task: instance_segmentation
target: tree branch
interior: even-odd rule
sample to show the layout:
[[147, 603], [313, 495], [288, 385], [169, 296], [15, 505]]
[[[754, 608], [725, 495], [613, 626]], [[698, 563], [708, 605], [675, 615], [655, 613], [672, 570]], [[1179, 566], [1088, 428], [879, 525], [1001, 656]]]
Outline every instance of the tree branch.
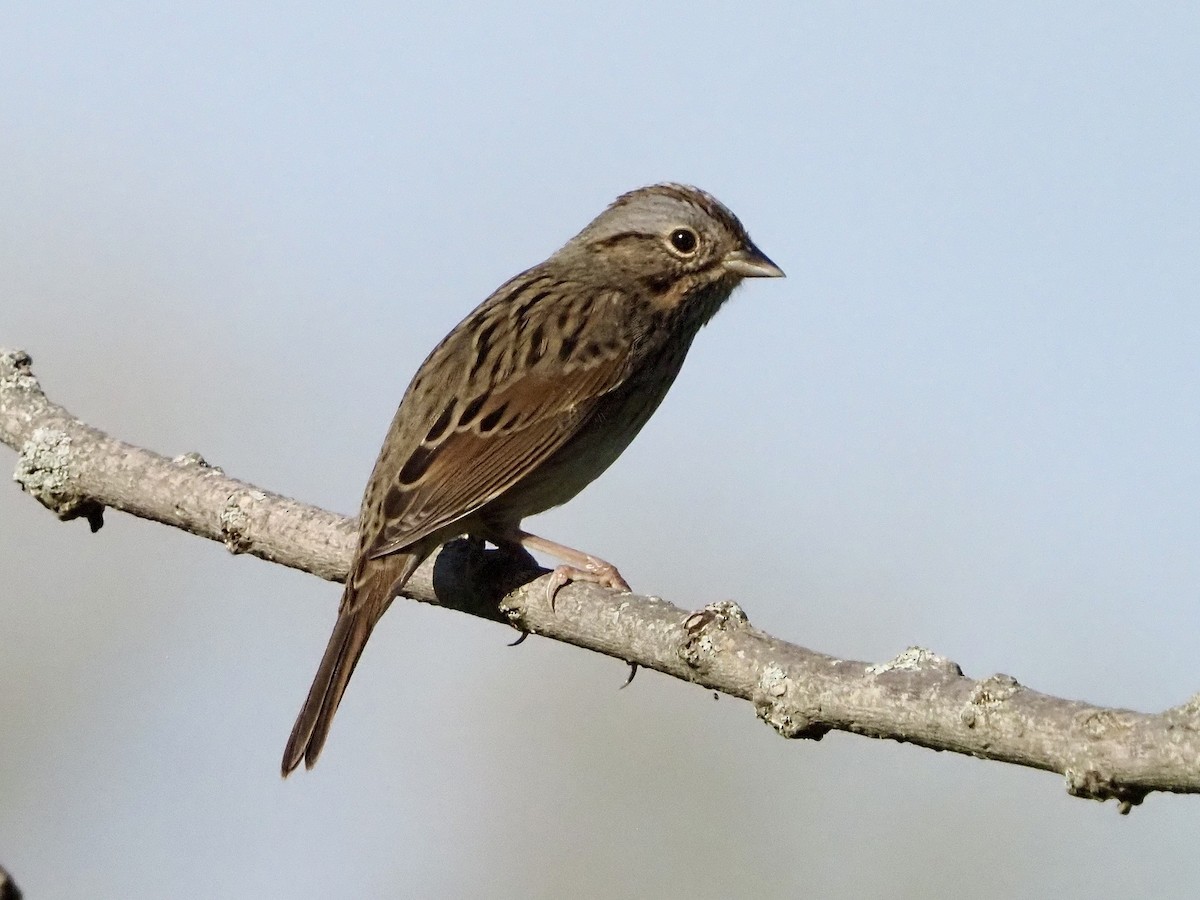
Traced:
[[[839, 659], [787, 643], [752, 627], [738, 605], [725, 601], [691, 613], [660, 599], [605, 590], [590, 584], [568, 584], [550, 609], [539, 570], [468, 540], [453, 541], [423, 565], [406, 587], [407, 597], [511, 624], [518, 629], [583, 647], [751, 702], [760, 717], [784, 737], [818, 739], [832, 728], [1046, 770], [1063, 774], [1070, 794], [1102, 800], [1116, 799], [1123, 814], [1153, 791], [1200, 793], [1200, 695], [1157, 715], [1105, 708], [1040, 694], [999, 673], [978, 682], [964, 676], [958, 665], [921, 648], [911, 648], [883, 665]], [[0, 349], [0, 441], [20, 453], [14, 480], [62, 519], [85, 517], [95, 532], [109, 507], [224, 543], [232, 553], [247, 553], [335, 581], [344, 579], [356, 537], [354, 521], [230, 478], [194, 453], [171, 459], [114, 439], [78, 420], [44, 396], [25, 352]]]

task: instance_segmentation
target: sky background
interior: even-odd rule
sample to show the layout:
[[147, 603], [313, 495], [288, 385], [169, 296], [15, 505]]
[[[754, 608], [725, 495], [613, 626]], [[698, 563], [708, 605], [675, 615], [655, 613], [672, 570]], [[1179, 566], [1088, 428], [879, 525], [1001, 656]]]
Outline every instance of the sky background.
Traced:
[[[1200, 9], [1189, 3], [563, 5], [15, 2], [0, 12], [0, 345], [28, 350], [48, 394], [94, 426], [167, 455], [197, 451], [236, 478], [351, 514], [406, 381], [434, 343], [503, 280], [549, 255], [622, 191], [661, 179], [696, 183], [727, 202], [789, 278], [746, 285], [700, 337], [670, 398], [615, 468], [569, 505], [530, 522], [538, 532], [613, 560], [636, 589], [691, 607], [734, 597], [758, 627], [823, 652], [879, 662], [916, 643], [955, 660], [974, 678], [1001, 671], [1047, 693], [1155, 712], [1200, 690], [1200, 252]], [[1196, 896], [1198, 798], [1153, 795], [1130, 815], [1067, 795], [1060, 777], [838, 733], [818, 743], [782, 741], [741, 704], [646, 671], [625, 691], [621, 663], [537, 638], [509, 650], [510, 630], [443, 610], [397, 602], [372, 639], [317, 769], [281, 782], [278, 757], [333, 624], [337, 587], [117, 513], [99, 534], [57, 520], [12, 484], [0, 486], [0, 859], [31, 897], [1018, 897]]]

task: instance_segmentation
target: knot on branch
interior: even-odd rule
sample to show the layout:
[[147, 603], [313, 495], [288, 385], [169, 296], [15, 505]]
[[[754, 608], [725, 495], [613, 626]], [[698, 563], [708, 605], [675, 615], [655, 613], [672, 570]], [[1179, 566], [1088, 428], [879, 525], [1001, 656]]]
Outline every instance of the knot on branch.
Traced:
[[192, 451], [187, 453], [181, 454], [173, 458], [172, 462], [182, 467], [193, 467], [208, 470], [219, 475], [223, 475], [224, 471], [221, 467], [212, 465], [198, 452]]
[[72, 459], [71, 438], [66, 433], [56, 429], [41, 427], [34, 430], [31, 436], [22, 446], [13, 478], [27, 492], [64, 521], [82, 517], [86, 518], [92, 531], [97, 532], [103, 523], [103, 506], [77, 492], [71, 464]]
[[1118, 800], [1118, 812], [1122, 815], [1128, 815], [1133, 806], [1140, 805], [1148, 791], [1120, 784], [1111, 774], [1094, 765], [1084, 763], [1077, 766], [1069, 766], [1064, 773], [1067, 789], [1070, 795], [1087, 799], [1093, 799], [1103, 802], [1109, 799]]
[[1132, 730], [1133, 724], [1128, 715], [1123, 715], [1119, 710], [1095, 708], [1087, 710], [1076, 715], [1073, 723], [1082, 734], [1093, 740], [1109, 740], [1126, 736]]
[[[228, 550], [235, 555], [248, 551], [253, 545], [251, 534], [251, 513], [255, 505], [266, 499], [266, 493], [256, 490], [239, 490], [228, 497], [219, 517], [222, 540]], [[201, 464], [208, 466], [201, 459]]]
[[869, 675], [880, 675], [895, 671], [939, 671], [958, 676], [963, 676], [962, 668], [955, 662], [921, 647], [911, 646], [888, 662], [868, 666], [865, 672]]
[[11, 391], [41, 392], [37, 379], [32, 373], [32, 359], [25, 351], [20, 350], [0, 348], [0, 393]]
[[749, 625], [748, 617], [738, 604], [731, 600], [714, 602], [689, 615], [683, 622], [685, 638], [678, 651], [679, 658], [694, 670], [703, 671], [711, 665], [712, 658], [718, 650], [717, 639], [723, 633], [743, 629]]
[[980, 722], [980, 718], [989, 712], [1000, 707], [1019, 692], [1025, 690], [1014, 677], [1004, 674], [998, 673], [978, 683], [972, 691], [966, 707], [960, 713], [961, 720], [966, 727], [974, 729]]
[[757, 690], [753, 701], [758, 717], [785, 738], [819, 740], [831, 729], [819, 720], [820, 706], [810, 701], [794, 679], [780, 666], [772, 663], [764, 666], [756, 686]]

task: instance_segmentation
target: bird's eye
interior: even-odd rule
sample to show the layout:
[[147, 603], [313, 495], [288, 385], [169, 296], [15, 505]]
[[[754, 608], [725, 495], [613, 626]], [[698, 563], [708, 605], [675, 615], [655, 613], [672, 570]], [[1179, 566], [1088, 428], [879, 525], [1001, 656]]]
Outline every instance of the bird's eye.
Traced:
[[686, 228], [678, 228], [671, 232], [669, 239], [671, 245], [677, 253], [684, 256], [688, 256], [695, 252], [698, 245], [698, 239], [696, 234], [693, 230]]

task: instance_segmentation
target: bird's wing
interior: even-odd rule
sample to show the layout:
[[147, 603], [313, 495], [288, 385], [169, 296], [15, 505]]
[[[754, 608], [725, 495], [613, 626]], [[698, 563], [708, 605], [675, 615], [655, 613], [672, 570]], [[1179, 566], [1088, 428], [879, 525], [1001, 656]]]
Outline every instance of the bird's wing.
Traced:
[[[614, 332], [591, 320], [590, 309], [565, 308], [562, 298], [526, 309], [510, 296], [507, 304], [485, 304], [438, 348], [419, 372], [392, 425], [392, 435], [403, 435], [378, 460], [363, 515], [371, 517], [364, 532], [362, 552], [371, 559], [397, 552], [488, 504], [531, 473], [586, 425], [597, 401], [626, 380], [628, 353]], [[506, 345], [492, 325], [499, 320], [516, 339]]]

